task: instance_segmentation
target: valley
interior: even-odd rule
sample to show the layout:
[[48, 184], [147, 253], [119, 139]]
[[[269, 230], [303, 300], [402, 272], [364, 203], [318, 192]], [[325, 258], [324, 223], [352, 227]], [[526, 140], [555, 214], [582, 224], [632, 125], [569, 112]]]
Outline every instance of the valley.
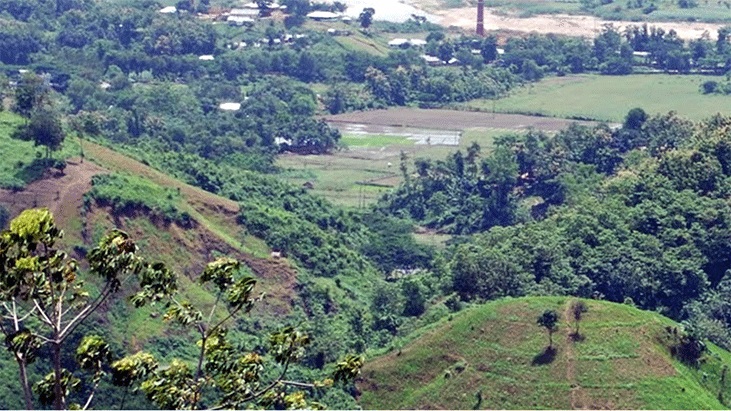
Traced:
[[724, 4], [691, 0], [526, 1], [488, 2], [485, 37], [474, 36], [475, 5], [461, 0], [311, 2], [303, 0], [241, 4], [218, 1], [72, 1], [16, 0], [0, 3], [0, 325], [6, 349], [0, 353], [0, 408], [227, 409], [718, 409], [730, 406], [731, 292], [731, 45]]

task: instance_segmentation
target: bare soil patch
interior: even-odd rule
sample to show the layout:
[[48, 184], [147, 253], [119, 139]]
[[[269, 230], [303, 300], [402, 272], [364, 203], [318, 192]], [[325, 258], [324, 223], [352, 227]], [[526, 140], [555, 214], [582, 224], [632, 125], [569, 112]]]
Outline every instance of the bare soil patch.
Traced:
[[594, 125], [598, 122], [572, 120], [556, 118], [511, 114], [476, 112], [436, 109], [392, 108], [394, 109], [354, 112], [323, 117], [324, 119], [334, 125], [343, 124], [358, 124], [395, 127], [410, 127], [443, 130], [462, 130], [476, 127], [521, 130], [532, 128], [548, 131], [558, 131], [575, 122], [587, 125]]
[[[125, 218], [149, 217], [144, 215], [117, 215], [108, 207], [96, 208], [83, 218], [84, 195], [92, 188], [91, 179], [95, 175], [118, 171], [138, 174], [166, 187], [178, 188], [188, 204], [208, 220], [235, 232], [237, 227], [236, 218], [239, 208], [237, 203], [183, 183], [123, 155], [101, 146], [85, 141], [84, 147], [88, 157], [104, 165], [103, 167], [91, 161], [82, 161], [78, 158], [69, 159], [63, 172], [51, 168], [43, 178], [33, 182], [21, 191], [0, 190], [0, 203], [6, 206], [14, 217], [27, 208], [46, 207], [54, 214], [57, 224], [72, 236], [78, 235], [88, 247], [93, 245], [90, 232], [72, 233], [73, 221], [87, 220], [86, 227], [92, 227], [97, 221], [110, 228], [130, 229], [125, 225]], [[155, 234], [134, 229], [129, 231], [137, 240], [146, 240], [151, 249], [143, 250], [149, 255], [169, 255], [172, 250], [178, 250], [178, 259], [172, 265], [179, 273], [191, 276], [201, 272], [205, 263], [216, 258], [219, 253], [236, 258], [245, 263], [260, 280], [261, 288], [268, 296], [260, 306], [262, 311], [280, 315], [288, 313], [294, 303], [297, 271], [284, 259], [272, 259], [260, 258], [241, 251], [200, 224], [194, 224], [194, 228], [188, 229], [158, 221], [152, 221], [158, 230]], [[173, 243], [164, 243], [158, 239], [164, 232], [170, 235]]]
[[[489, 31], [503, 31], [525, 33], [535, 32], [543, 34], [554, 33], [563, 35], [593, 38], [600, 33], [604, 24], [612, 24], [621, 31], [628, 26], [645, 24], [643, 22], [621, 21], [610, 21], [591, 16], [568, 15], [564, 14], [539, 15], [523, 18], [498, 14], [495, 9], [487, 8], [485, 12], [485, 28]], [[724, 25], [721, 24], [690, 22], [647, 22], [648, 26], [662, 27], [666, 32], [674, 29], [680, 38], [687, 40], [698, 39], [707, 31], [712, 39], [716, 38], [718, 29]], [[456, 26], [471, 31], [475, 29], [476, 13], [476, 7], [465, 7], [436, 11], [435, 13], [440, 19], [440, 24], [444, 26]]]
[[45, 177], [31, 183], [23, 191], [0, 190], [0, 203], [6, 206], [14, 217], [22, 211], [29, 208], [46, 207], [53, 213], [57, 223], [63, 226], [71, 219], [78, 214], [83, 204], [83, 195], [91, 189], [91, 180], [94, 175], [108, 173], [105, 169], [89, 161], [82, 162], [78, 157], [67, 161], [67, 165], [63, 171], [52, 169], [47, 170]]

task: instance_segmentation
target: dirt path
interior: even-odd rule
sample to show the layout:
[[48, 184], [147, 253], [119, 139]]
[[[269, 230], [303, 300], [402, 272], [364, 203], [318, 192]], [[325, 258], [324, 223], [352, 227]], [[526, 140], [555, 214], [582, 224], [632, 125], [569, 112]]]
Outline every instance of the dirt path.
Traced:
[[[496, 14], [494, 9], [487, 8], [485, 15], [485, 27], [486, 31], [499, 30], [521, 32], [553, 33], [572, 36], [588, 37], [593, 38], [602, 30], [604, 24], [612, 24], [622, 32], [627, 25], [642, 25], [644, 22], [618, 21], [608, 21], [592, 16], [567, 15], [563, 14], [540, 15], [524, 18], [500, 15]], [[723, 24], [688, 22], [647, 22], [649, 26], [661, 27], [666, 31], [675, 30], [680, 38], [688, 40], [700, 38], [706, 30], [712, 39], [716, 39], [718, 30]], [[440, 18], [439, 23], [445, 27], [454, 26], [474, 31], [476, 22], [476, 7], [467, 7], [436, 11], [435, 14]]]
[[577, 380], [576, 369], [576, 354], [574, 348], [575, 341], [574, 338], [572, 322], [573, 318], [571, 310], [571, 301], [567, 301], [563, 315], [566, 333], [566, 342], [564, 354], [566, 358], [566, 381], [571, 385], [570, 394], [570, 409], [584, 408], [585, 406], [583, 399], [583, 391]]
[[67, 161], [67, 165], [63, 172], [56, 170], [49, 170], [44, 178], [30, 183], [24, 190], [16, 192], [7, 190], [0, 190], [0, 204], [6, 205], [13, 215], [18, 215], [24, 209], [36, 207], [47, 207], [54, 215], [56, 221], [63, 225], [77, 215], [83, 204], [83, 195], [91, 189], [91, 180], [94, 175], [106, 173], [105, 169], [89, 161], [82, 162], [78, 157]]

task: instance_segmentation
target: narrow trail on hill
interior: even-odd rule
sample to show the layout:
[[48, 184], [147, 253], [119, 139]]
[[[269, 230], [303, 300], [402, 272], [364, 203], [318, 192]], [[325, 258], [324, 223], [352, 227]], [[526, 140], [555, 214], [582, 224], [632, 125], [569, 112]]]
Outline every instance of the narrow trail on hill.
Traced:
[[584, 404], [583, 391], [577, 380], [576, 371], [576, 354], [574, 348], [575, 340], [571, 322], [572, 318], [571, 307], [571, 302], [567, 300], [563, 315], [566, 326], [566, 342], [564, 354], [566, 358], [566, 379], [570, 386], [570, 408], [573, 409], [583, 408], [587, 405]]
[[78, 158], [67, 160], [67, 165], [62, 172], [48, 170], [45, 177], [29, 184], [25, 189], [20, 191], [0, 190], [0, 202], [9, 206], [11, 213], [15, 215], [28, 208], [46, 207], [53, 213], [55, 218], [61, 225], [78, 214], [79, 210], [83, 205], [83, 197], [91, 188], [91, 179], [95, 175], [109, 172], [103, 168], [91, 162], [83, 162]]

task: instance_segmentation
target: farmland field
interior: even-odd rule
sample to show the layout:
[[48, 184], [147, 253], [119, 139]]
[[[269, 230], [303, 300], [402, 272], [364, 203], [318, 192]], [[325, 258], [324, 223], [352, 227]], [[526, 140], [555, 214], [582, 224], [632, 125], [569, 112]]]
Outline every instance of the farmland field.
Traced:
[[548, 78], [536, 84], [530, 85], [517, 90], [507, 97], [496, 101], [488, 100], [477, 100], [463, 104], [463, 107], [482, 110], [509, 113], [528, 113], [567, 118], [576, 117], [618, 122], [622, 121], [627, 112], [634, 107], [640, 107], [649, 113], [665, 113], [675, 110], [679, 115], [695, 120], [701, 120], [719, 112], [727, 115], [731, 114], [731, 96], [713, 95], [703, 95], [699, 90], [702, 83], [708, 80], [721, 81], [723, 77], [692, 75], [680, 75], [648, 74], [647, 75], [613, 76], [585, 75]]
[[325, 117], [325, 120], [337, 126], [344, 124], [360, 124], [376, 126], [411, 127], [441, 130], [464, 130], [470, 128], [478, 127], [519, 130], [531, 127], [547, 131], [557, 131], [566, 127], [571, 120], [520, 115], [512, 115], [450, 110], [399, 108], [393, 108], [388, 110], [376, 110], [360, 112], [355, 112]]
[[402, 151], [408, 156], [410, 166], [415, 158], [443, 159], [446, 155], [459, 149], [463, 150], [474, 141], [488, 149], [496, 136], [512, 132], [512, 130], [500, 129], [472, 128], [463, 132], [458, 146], [416, 144], [400, 136], [374, 135], [372, 141], [369, 136], [353, 134], [343, 134], [343, 140], [348, 146], [330, 155], [280, 155], [276, 163], [283, 170], [280, 176], [293, 184], [302, 185], [308, 182], [313, 184], [312, 193], [324, 197], [337, 204], [352, 207], [360, 207], [373, 203], [387, 191], [399, 184], [402, 178], [399, 169], [400, 155]]
[[401, 183], [400, 156], [402, 151], [407, 155], [409, 167], [415, 158], [444, 159], [447, 155], [460, 149], [464, 150], [475, 141], [484, 149], [489, 149], [494, 138], [500, 135], [524, 131], [530, 127], [550, 131], [560, 130], [569, 124], [570, 120], [527, 116], [443, 110], [425, 110], [402, 108], [394, 109], [350, 113], [326, 117], [327, 121], [342, 131], [344, 148], [331, 155], [281, 155], [276, 164], [283, 170], [280, 175], [283, 179], [297, 185], [312, 183], [311, 193], [324, 197], [337, 204], [352, 207], [360, 207], [373, 203], [386, 192]]

